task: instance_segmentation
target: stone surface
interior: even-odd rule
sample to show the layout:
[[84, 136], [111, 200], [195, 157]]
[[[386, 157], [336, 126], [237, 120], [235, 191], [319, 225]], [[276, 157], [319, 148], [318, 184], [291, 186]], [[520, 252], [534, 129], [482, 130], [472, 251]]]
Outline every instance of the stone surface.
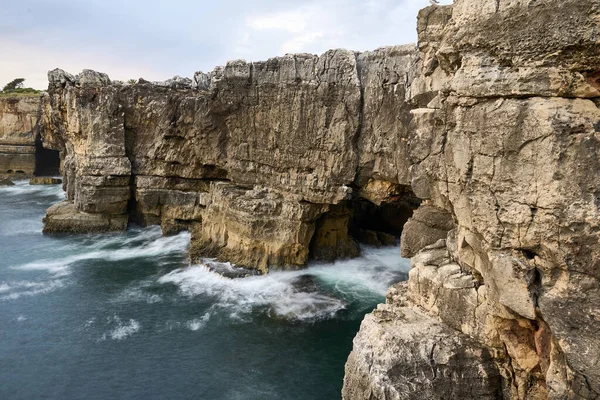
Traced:
[[45, 185], [60, 184], [62, 183], [62, 179], [50, 177], [34, 177], [30, 179], [29, 184], [32, 185]]
[[[600, 291], [598, 203], [595, 196], [600, 192], [598, 156], [599, 87], [600, 51], [596, 42], [599, 30], [600, 6], [596, 1], [457, 0], [452, 7], [429, 7], [419, 13], [419, 55], [413, 69], [409, 95], [413, 104], [409, 146], [411, 182], [414, 193], [426, 201], [405, 227], [402, 238], [403, 254], [412, 258], [406, 306], [412, 312], [422, 312], [474, 340], [489, 351], [502, 379], [502, 397], [523, 399], [566, 398], [594, 399], [600, 397], [600, 343], [596, 333], [600, 327]], [[372, 360], [367, 357], [349, 359], [344, 393], [353, 395], [355, 389], [372, 385], [375, 398], [394, 398], [387, 383], [372, 384], [372, 376], [361, 374], [368, 366], [387, 361], [390, 355], [384, 352]], [[357, 338], [375, 337], [387, 324], [368, 316]], [[450, 215], [454, 225], [435, 230], [435, 224], [425, 223], [421, 214], [434, 217], [434, 209]], [[357, 340], [353, 353], [361, 354], [369, 348], [365, 339]], [[404, 344], [403, 349], [418, 345], [419, 338]], [[405, 319], [398, 329], [409, 329], [411, 323]], [[419, 392], [426, 399], [432, 389]], [[396, 360], [399, 366], [407, 359]]]
[[4, 176], [0, 175], [0, 186], [10, 186], [14, 185], [14, 184], [8, 176]]
[[40, 101], [39, 96], [28, 96], [16, 95], [14, 96], [4, 96], [0, 97], [0, 173], [7, 174], [14, 174], [33, 175], [36, 163], [35, 154], [35, 146], [39, 114], [39, 107]]
[[[109, 217], [127, 215], [130, 220], [144, 224], [160, 224], [166, 235], [185, 228], [192, 231], [191, 255], [193, 260], [210, 256], [234, 262], [240, 266], [258, 269], [297, 267], [306, 264], [310, 251], [319, 259], [334, 259], [358, 255], [358, 246], [349, 231], [351, 212], [344, 216], [337, 215], [340, 206], [360, 196], [376, 204], [398, 201], [410, 195], [407, 158], [398, 156], [392, 143], [407, 136], [407, 121], [387, 117], [379, 107], [378, 97], [385, 96], [387, 104], [405, 98], [407, 71], [416, 53], [414, 46], [397, 46], [362, 54], [344, 50], [331, 50], [322, 55], [296, 54], [254, 63], [236, 60], [207, 74], [198, 73], [192, 83], [178, 77], [164, 83], [140, 80], [134, 85], [113, 84], [104, 74], [85, 71], [76, 77], [58, 69], [49, 73], [49, 92], [43, 99], [42, 136], [46, 145], [64, 152], [63, 179], [68, 200], [73, 202], [76, 211]], [[401, 112], [410, 119], [409, 106], [403, 101], [389, 112]], [[395, 239], [378, 232], [378, 243], [393, 243]], [[409, 215], [415, 204], [408, 201], [401, 205]], [[363, 84], [369, 101], [363, 102]], [[369, 125], [361, 125], [367, 112]], [[406, 165], [393, 168], [402, 159]], [[401, 147], [408, 148], [405, 139]]]
[[106, 215], [93, 213], [87, 213], [79, 211], [72, 202], [66, 200], [52, 206], [48, 209], [43, 221], [44, 223], [43, 233], [88, 233], [114, 231], [118, 231], [126, 229], [128, 221], [126, 215]]
[[193, 81], [180, 78], [155, 84], [140, 79], [134, 86], [111, 82], [107, 75], [88, 70], [76, 76], [57, 70], [49, 72], [49, 93], [42, 98], [42, 135], [45, 146], [64, 152], [63, 179], [68, 201], [48, 210], [45, 231], [83, 231], [125, 229], [128, 220], [161, 225], [166, 235], [187, 228], [193, 233], [190, 251], [193, 260], [215, 256], [265, 273], [269, 268], [295, 268], [305, 264], [310, 254], [329, 260], [354, 254], [357, 235], [375, 244], [392, 239], [379, 233], [395, 233], [409, 216], [393, 208], [400, 204], [409, 211], [423, 199], [422, 205], [402, 230], [402, 254], [413, 259], [406, 296], [390, 291], [391, 300], [365, 319], [348, 362], [344, 391], [345, 398], [575, 398], [592, 399], [600, 397], [600, 282], [600, 175], [600, 45], [600, 5], [594, 0], [456, 0], [453, 6], [432, 6], [420, 11], [417, 26], [419, 46], [398, 46], [362, 53], [334, 49], [321, 55], [296, 54], [253, 63], [237, 60], [206, 74], [197, 72]]
[[432, 399], [499, 399], [502, 392], [500, 375], [488, 350], [469, 337], [441, 323], [419, 309], [404, 305], [403, 286], [397, 286], [390, 289], [387, 303], [381, 305], [372, 313], [367, 315], [361, 324], [361, 328], [354, 340], [354, 348], [347, 361], [342, 398], [346, 400], [355, 399]]
[[321, 206], [289, 200], [278, 193], [261, 188], [247, 189], [224, 182], [211, 183], [210, 195], [207, 201], [206, 208], [202, 210], [202, 228], [192, 231], [192, 248], [190, 253], [193, 262], [201, 256], [213, 257], [242, 266], [252, 266], [262, 272], [267, 272], [270, 266], [279, 266], [285, 268], [292, 268], [304, 265], [308, 259], [309, 243], [314, 232], [316, 219], [322, 212]]
[[401, 256], [408, 258], [414, 256], [417, 252], [425, 247], [434, 243], [441, 239], [445, 239], [448, 233], [454, 226], [451, 214], [441, 209], [423, 203], [414, 213], [404, 226], [401, 239]]

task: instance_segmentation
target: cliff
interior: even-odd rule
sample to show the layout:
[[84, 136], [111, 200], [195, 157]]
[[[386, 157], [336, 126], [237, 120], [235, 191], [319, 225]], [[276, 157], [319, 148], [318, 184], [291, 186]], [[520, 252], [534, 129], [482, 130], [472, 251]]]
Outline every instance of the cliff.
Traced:
[[35, 168], [35, 160], [37, 125], [39, 117], [38, 114], [40, 101], [38, 96], [23, 96], [16, 95], [12, 96], [0, 96], [0, 174], [18, 174], [33, 175]]
[[[595, 1], [505, 1], [457, 0], [452, 8], [430, 7], [419, 14], [419, 60], [410, 91], [416, 108], [411, 123], [410, 153], [413, 191], [425, 201], [403, 232], [402, 253], [412, 261], [409, 283], [391, 288], [386, 304], [365, 318], [346, 366], [344, 399], [430, 399], [447, 398], [594, 399], [600, 397], [600, 328], [599, 207], [599, 86], [600, 48], [598, 44], [600, 5]], [[431, 212], [446, 212], [452, 223]]]
[[[123, 230], [130, 220], [144, 224], [161, 224], [166, 234], [182, 229], [192, 230], [191, 257], [212, 256], [265, 272], [270, 267], [292, 267], [306, 264], [311, 246], [314, 254], [330, 259], [357, 254], [358, 247], [349, 233], [355, 215], [348, 203], [364, 198], [378, 205], [394, 200], [394, 205], [385, 212], [395, 220], [398, 232], [416, 202], [409, 189], [407, 142], [410, 108], [404, 100], [407, 75], [415, 53], [414, 46], [400, 46], [359, 54], [343, 50], [330, 51], [320, 56], [299, 54], [256, 63], [234, 61], [207, 74], [197, 73], [195, 80], [175, 79], [160, 84], [141, 81], [134, 85], [113, 84], [106, 75], [87, 70], [76, 77], [57, 69], [49, 74], [50, 86], [43, 103], [43, 134], [46, 144], [63, 152], [65, 185], [68, 201], [47, 211], [45, 232]], [[383, 232], [369, 231], [374, 241], [387, 240]], [[395, 201], [402, 194], [404, 202]]]
[[44, 232], [82, 232], [126, 229], [128, 223], [161, 224], [165, 235], [185, 228], [192, 232], [190, 258], [215, 257], [262, 271], [303, 266], [310, 257], [332, 259], [357, 255], [357, 240], [377, 244], [391, 243], [402, 233], [402, 254], [413, 262], [408, 282], [391, 287], [386, 302], [365, 318], [347, 363], [343, 395], [345, 399], [596, 398], [600, 397], [600, 319], [599, 216], [600, 49], [598, 45], [600, 6], [595, 0], [456, 0], [453, 6], [422, 9], [418, 21], [419, 45], [384, 48], [362, 54], [338, 49], [319, 56], [299, 54], [253, 63], [234, 61], [207, 74], [152, 83], [141, 80], [133, 86], [111, 81], [107, 75], [87, 70], [76, 77], [58, 69], [49, 73], [49, 93], [42, 98], [42, 135], [45, 146], [62, 151], [66, 201], [48, 209]]

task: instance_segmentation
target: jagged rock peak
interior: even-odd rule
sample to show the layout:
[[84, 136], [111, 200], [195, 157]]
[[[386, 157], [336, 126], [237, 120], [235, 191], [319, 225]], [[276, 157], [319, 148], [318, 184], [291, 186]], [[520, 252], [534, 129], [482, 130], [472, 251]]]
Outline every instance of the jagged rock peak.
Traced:
[[107, 74], [88, 69], [84, 69], [81, 73], [75, 76], [58, 68], [48, 72], [49, 89], [63, 88], [67, 86], [97, 87], [107, 86], [111, 84], [111, 81]]

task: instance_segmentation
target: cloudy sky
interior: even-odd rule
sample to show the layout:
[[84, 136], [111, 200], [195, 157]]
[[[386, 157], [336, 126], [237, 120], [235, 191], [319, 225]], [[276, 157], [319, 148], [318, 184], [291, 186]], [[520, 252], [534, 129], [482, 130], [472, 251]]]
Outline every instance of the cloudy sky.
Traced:
[[[149, 80], [163, 80], [176, 75], [191, 77], [196, 70], [209, 71], [231, 59], [262, 60], [287, 53], [304, 52], [319, 54], [331, 48], [344, 48], [361, 51], [388, 45], [416, 42], [416, 16], [419, 9], [429, 5], [428, 0], [144, 0], [6, 0], [0, 8], [0, 87], [16, 77], [26, 78], [26, 85], [43, 90], [47, 87], [46, 72], [57, 67], [76, 74], [86, 67], [108, 73], [111, 78], [124, 80], [142, 77]], [[453, 0], [441, 0], [446, 5]]]

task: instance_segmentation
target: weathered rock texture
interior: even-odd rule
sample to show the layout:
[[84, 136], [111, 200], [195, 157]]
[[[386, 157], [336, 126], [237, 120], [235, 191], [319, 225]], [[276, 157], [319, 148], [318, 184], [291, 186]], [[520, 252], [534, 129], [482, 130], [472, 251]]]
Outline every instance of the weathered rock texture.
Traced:
[[[125, 229], [127, 220], [145, 224], [160, 224], [166, 234], [189, 228], [192, 232], [191, 260], [211, 256], [265, 272], [271, 267], [295, 267], [305, 265], [312, 247], [314, 257], [328, 259], [358, 255], [358, 247], [348, 232], [353, 212], [338, 213], [360, 197], [380, 206], [410, 193], [406, 150], [411, 107], [404, 101], [408, 71], [416, 55], [414, 45], [385, 48], [360, 54], [344, 50], [329, 51], [321, 56], [298, 54], [255, 63], [236, 60], [207, 74], [197, 74], [195, 83], [176, 78], [160, 84], [141, 81], [134, 85], [113, 84], [106, 75], [87, 70], [76, 77], [58, 69], [49, 73], [50, 86], [43, 102], [43, 135], [46, 145], [64, 151], [64, 183], [69, 206], [48, 209], [44, 231], [94, 231], [102, 228]], [[398, 211], [397, 231], [378, 233], [376, 227], [368, 229], [380, 242], [393, 242], [388, 233], [397, 234], [410, 213]], [[404, 209], [412, 209], [415, 204], [405, 200]]]
[[36, 163], [35, 155], [36, 149], [36, 141], [39, 107], [40, 101], [38, 96], [22, 96], [16, 95], [10, 96], [0, 97], [0, 174], [18, 174], [33, 175]]
[[403, 254], [413, 257], [407, 292], [398, 302], [395, 289], [391, 290], [386, 304], [364, 320], [347, 364], [344, 399], [464, 398], [593, 399], [600, 397], [600, 244], [599, 205], [600, 95], [598, 78], [600, 69], [600, 2], [588, 0], [532, 1], [456, 0], [453, 7], [428, 7], [419, 14], [419, 55], [410, 84], [410, 100], [414, 106], [409, 142], [412, 189], [424, 202], [402, 233]]
[[177, 77], [162, 83], [139, 82], [134, 85], [113, 84], [106, 75], [87, 70], [75, 77], [58, 69], [49, 73], [50, 87], [42, 105], [44, 145], [64, 152], [63, 178], [68, 200], [48, 209], [44, 230], [80, 232], [125, 229], [129, 221], [161, 225], [166, 234], [188, 228], [192, 233], [191, 258], [216, 257], [265, 272], [272, 267], [296, 267], [304, 264], [310, 256], [328, 259], [357, 255], [356, 237], [376, 245], [396, 240], [385, 233], [398, 233], [416, 196], [424, 201], [402, 232], [403, 254], [413, 260], [407, 288], [392, 287], [386, 303], [364, 321], [347, 364], [343, 395], [345, 399], [596, 398], [600, 397], [600, 174], [600, 45], [600, 4], [595, 0], [456, 0], [454, 6], [424, 8], [418, 19], [419, 44], [359, 53], [337, 50], [320, 55], [289, 55], [259, 63], [233, 62], [190, 80]]

